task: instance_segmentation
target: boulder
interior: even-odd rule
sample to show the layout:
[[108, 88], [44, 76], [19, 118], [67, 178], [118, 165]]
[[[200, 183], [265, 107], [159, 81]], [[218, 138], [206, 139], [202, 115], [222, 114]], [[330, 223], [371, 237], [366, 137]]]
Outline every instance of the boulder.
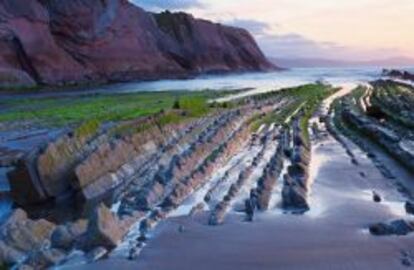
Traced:
[[373, 196], [372, 194], [373, 198], [373, 201], [377, 203], [379, 203], [383, 200], [382, 199], [379, 193], [378, 193], [374, 191], [373, 192]]
[[398, 236], [406, 235], [410, 233], [414, 232], [414, 222], [412, 222], [404, 220], [395, 220], [388, 223], [380, 223], [374, 224], [369, 227], [369, 230], [372, 235], [380, 236], [393, 235], [400, 235]]
[[1, 240], [7, 245], [16, 249], [20, 251], [27, 252], [35, 249], [39, 249], [50, 242], [50, 238], [52, 233], [56, 226], [52, 223], [43, 219], [37, 220], [33, 220], [29, 219], [24, 211], [20, 209], [16, 209], [12, 214], [2, 226], [0, 229]]
[[0, 241], [0, 262], [1, 262], [7, 265], [12, 265], [24, 259], [26, 255], [22, 252], [15, 249], [7, 245], [2, 241]]
[[201, 202], [199, 203], [192, 208], [189, 214], [190, 218], [191, 217], [195, 216], [203, 212], [205, 207], [205, 206], [204, 202]]
[[251, 198], [245, 200], [245, 210], [247, 218], [247, 221], [253, 221], [254, 213], [256, 208], [256, 204], [257, 204], [255, 200]]
[[66, 257], [65, 253], [57, 249], [41, 249], [37, 251], [34, 251], [36, 252], [30, 254], [29, 258], [25, 261], [25, 264], [36, 269], [44, 269], [48, 268], [52, 266], [55, 266], [63, 262]]
[[284, 209], [298, 211], [302, 212], [310, 209], [307, 199], [307, 193], [306, 189], [304, 189], [302, 184], [297, 183], [297, 181], [288, 175], [285, 175], [284, 184], [282, 191], [282, 205]]
[[371, 234], [379, 236], [385, 235], [389, 235], [393, 234], [392, 230], [390, 228], [387, 224], [383, 223], [379, 223], [371, 225], [370, 224], [369, 230]]
[[228, 202], [223, 200], [222, 202], [218, 204], [214, 210], [212, 212], [210, 216], [208, 224], [212, 226], [215, 226], [223, 224], [226, 214], [227, 207], [229, 203]]
[[59, 225], [53, 232], [51, 236], [51, 243], [53, 247], [65, 250], [70, 250], [84, 233], [86, 232], [88, 224], [86, 220], [79, 220], [79, 221], [65, 225]]
[[100, 204], [95, 210], [89, 222], [87, 230], [84, 238], [83, 249], [89, 250], [100, 246], [107, 249], [111, 249], [117, 246], [123, 238], [126, 233], [127, 232], [122, 223], [104, 204]]
[[140, 247], [134, 247], [129, 251], [128, 260], [136, 260], [139, 256], [139, 255], [141, 252], [142, 248]]
[[408, 215], [409, 214], [414, 215], [414, 202], [408, 201], [405, 204], [405, 209]]
[[52, 232], [55, 228], [55, 225], [43, 219], [37, 220], [33, 220], [29, 219], [24, 211], [20, 209], [16, 209], [2, 225], [0, 229], [0, 260], [9, 264], [13, 264], [18, 262], [25, 258], [26, 254], [35, 250], [39, 250], [49, 245]]

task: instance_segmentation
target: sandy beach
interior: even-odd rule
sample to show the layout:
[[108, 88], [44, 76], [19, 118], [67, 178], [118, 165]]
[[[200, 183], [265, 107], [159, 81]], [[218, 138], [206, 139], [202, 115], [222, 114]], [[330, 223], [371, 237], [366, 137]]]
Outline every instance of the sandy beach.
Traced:
[[[383, 177], [376, 167], [367, 156], [347, 139], [348, 146], [358, 161], [358, 165], [353, 164], [344, 147], [330, 135], [326, 134], [324, 138], [314, 142], [312, 153], [311, 174], [313, 184], [311, 190], [310, 200], [311, 210], [303, 215], [284, 214], [280, 208], [277, 200], [270, 210], [256, 215], [253, 223], [245, 222], [245, 216], [232, 210], [227, 216], [223, 225], [214, 227], [207, 225], [208, 217], [205, 213], [192, 217], [185, 216], [170, 218], [161, 222], [151, 234], [149, 241], [136, 261], [129, 261], [125, 258], [111, 258], [76, 269], [134, 269], [157, 270], [217, 269], [221, 270], [314, 269], [407, 269], [401, 262], [404, 254], [414, 252], [414, 236], [399, 237], [395, 236], [385, 237], [377, 237], [369, 234], [368, 226], [373, 223], [386, 221], [406, 216], [403, 206], [405, 201], [404, 196], [397, 192], [390, 180]], [[374, 202], [372, 198], [373, 191], [377, 192], [384, 200], [380, 203]]]

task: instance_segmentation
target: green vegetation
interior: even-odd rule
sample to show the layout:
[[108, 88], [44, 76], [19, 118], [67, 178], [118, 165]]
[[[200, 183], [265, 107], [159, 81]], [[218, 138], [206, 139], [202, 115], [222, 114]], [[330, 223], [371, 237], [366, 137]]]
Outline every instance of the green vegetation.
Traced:
[[389, 119], [393, 121], [398, 125], [409, 128], [414, 128], [414, 122], [413, 118], [414, 114], [414, 110], [412, 104], [414, 104], [414, 89], [408, 86], [401, 85], [397, 83], [389, 82], [385, 83], [376, 85], [375, 90], [372, 95], [371, 101], [373, 105], [380, 109]]
[[[211, 91], [207, 90], [196, 92], [181, 91], [159, 92], [152, 92], [104, 94], [87, 94], [76, 96], [71, 95], [55, 97], [13, 98], [5, 99], [0, 101], [1, 112], [0, 117], [0, 122], [26, 122], [48, 126], [69, 126], [76, 127], [74, 135], [79, 138], [89, 138], [95, 134], [104, 123], [125, 121], [125, 123], [112, 127], [111, 132], [115, 135], [138, 132], [156, 126], [162, 126], [204, 116], [217, 110], [224, 110], [240, 106], [254, 100], [274, 102], [283, 102], [279, 109], [267, 114], [258, 114], [252, 117], [250, 122], [252, 130], [257, 130], [262, 124], [289, 124], [292, 116], [302, 110], [304, 114], [303, 125], [308, 125], [306, 124], [319, 102], [333, 92], [332, 88], [319, 84], [310, 84], [304, 86], [265, 93], [224, 103], [210, 102], [208, 101], [234, 93], [230, 91]], [[145, 116], [152, 116], [144, 121], [130, 121]]]
[[[321, 101], [333, 94], [336, 90], [329, 86], [318, 84], [309, 84], [303, 86], [285, 89], [278, 92], [273, 92], [264, 94], [259, 97], [260, 99], [264, 98], [268, 98], [272, 96], [287, 100], [287, 104], [283, 105], [280, 109], [261, 117], [257, 117], [252, 123], [252, 129], [257, 130], [261, 125], [274, 123], [280, 125], [289, 123], [293, 115], [301, 110], [302, 110], [304, 114], [301, 120], [302, 127], [306, 126], [307, 127], [309, 119], [317, 108]], [[308, 129], [304, 127], [305, 133], [306, 131], [305, 138], [309, 139]]]
[[90, 119], [82, 124], [76, 129], [75, 130], [75, 136], [79, 138], [88, 138], [96, 134], [99, 128], [101, 123], [95, 119]]
[[[208, 100], [226, 94], [222, 92], [204, 91], [196, 92], [174, 91], [172, 92], [146, 92], [123, 94], [96, 94], [77, 96], [22, 98], [5, 99], [0, 101], [0, 106], [3, 109], [0, 115], [0, 122], [26, 121], [51, 126], [78, 125], [84, 123], [79, 129], [79, 134], [88, 133], [96, 128], [96, 123], [127, 120], [131, 120], [141, 116], [147, 116], [172, 109], [178, 103], [181, 110], [185, 112], [188, 117], [197, 117], [209, 112]], [[164, 122], [177, 121], [177, 115], [171, 115], [167, 114], [160, 120]]]
[[[188, 116], [193, 117], [199, 117], [205, 115], [210, 109], [206, 101], [206, 98], [202, 96], [184, 96], [177, 100], [178, 105], [178, 109], [182, 110], [188, 113]], [[177, 104], [175, 104], [174, 108], [175, 108]]]

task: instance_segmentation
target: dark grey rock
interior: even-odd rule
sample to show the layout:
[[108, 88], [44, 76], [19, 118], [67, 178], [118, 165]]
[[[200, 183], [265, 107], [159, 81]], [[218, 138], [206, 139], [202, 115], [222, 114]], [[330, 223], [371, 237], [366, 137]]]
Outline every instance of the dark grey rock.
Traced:
[[409, 214], [414, 215], [414, 202], [408, 201], [405, 204], [405, 209], [408, 215]]
[[373, 191], [373, 201], [377, 203], [380, 203], [382, 200], [381, 196], [377, 192]]
[[414, 232], [414, 223], [409, 221], [403, 220], [395, 220], [388, 223], [380, 223], [374, 224], [369, 227], [369, 230], [372, 235], [380, 236], [393, 235], [397, 235], [402, 236]]
[[409, 258], [405, 257], [406, 258], [402, 258], [401, 261], [402, 265], [407, 266], [405, 267], [410, 267], [412, 264], [411, 260]]

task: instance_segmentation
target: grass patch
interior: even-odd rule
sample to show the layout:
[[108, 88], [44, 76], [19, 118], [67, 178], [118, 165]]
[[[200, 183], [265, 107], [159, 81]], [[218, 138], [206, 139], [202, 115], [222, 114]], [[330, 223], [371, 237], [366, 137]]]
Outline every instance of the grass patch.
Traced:
[[74, 133], [77, 138], [88, 138], [92, 136], [97, 133], [101, 124], [98, 120], [94, 119], [90, 119], [82, 124], [77, 128], [76, 128]]
[[[307, 127], [309, 119], [322, 101], [329, 96], [333, 94], [336, 90], [329, 86], [318, 84], [309, 84], [307, 85], [285, 89], [278, 91], [259, 95], [258, 98], [263, 99], [274, 97], [279, 97], [288, 100], [287, 104], [283, 106], [278, 110], [261, 117], [258, 117], [252, 121], [252, 130], [256, 131], [264, 124], [268, 125], [274, 123], [278, 125], [289, 124], [291, 116], [302, 107], [304, 114], [301, 120], [301, 124], [302, 128], [306, 126]], [[308, 129], [304, 128], [305, 138], [309, 139]]]
[[207, 104], [205, 97], [201, 96], [184, 96], [176, 100], [173, 106], [174, 109], [179, 109], [187, 113], [189, 115], [187, 116], [196, 117], [200, 117], [208, 113], [211, 107]]
[[[79, 132], [83, 133], [94, 129], [97, 122], [101, 123], [112, 122], [135, 119], [142, 116], [147, 116], [172, 109], [175, 101], [179, 100], [181, 110], [186, 111], [188, 115], [197, 117], [209, 112], [208, 100], [224, 94], [224, 92], [206, 91], [195, 92], [177, 91], [170, 92], [145, 92], [126, 94], [96, 94], [77, 96], [67, 96], [48, 98], [37, 97], [33, 98], [12, 98], [0, 101], [3, 110], [0, 115], [0, 122], [27, 121], [48, 126], [56, 126], [79, 125], [86, 122]], [[172, 121], [171, 116], [167, 116], [163, 121]]]

